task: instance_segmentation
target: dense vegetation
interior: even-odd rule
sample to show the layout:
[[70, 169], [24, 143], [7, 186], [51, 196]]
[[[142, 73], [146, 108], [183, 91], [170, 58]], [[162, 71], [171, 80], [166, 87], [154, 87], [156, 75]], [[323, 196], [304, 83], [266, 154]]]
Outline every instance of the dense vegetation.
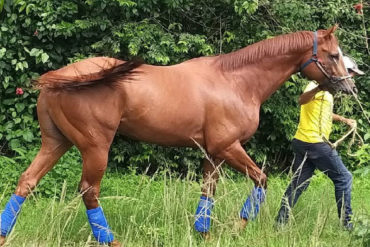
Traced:
[[[370, 56], [367, 34], [370, 30], [370, 5], [356, 0], [293, 0], [289, 1], [277, 0], [138, 0], [66, 0], [62, 1], [48, 0], [0, 0], [0, 164], [1, 176], [9, 181], [15, 181], [21, 171], [32, 159], [41, 142], [35, 108], [38, 92], [32, 88], [31, 80], [44, 72], [90, 56], [104, 55], [127, 59], [137, 56], [142, 57], [147, 63], [165, 65], [177, 63], [195, 57], [229, 52], [270, 37], [285, 33], [301, 30], [314, 30], [331, 26], [338, 22], [340, 27], [336, 34], [340, 41], [342, 49], [356, 59], [363, 70], [369, 70]], [[290, 142], [294, 134], [298, 119], [298, 110], [297, 98], [306, 83], [300, 76], [295, 75], [262, 106], [259, 130], [249, 143], [245, 146], [249, 153], [260, 164], [264, 163], [271, 171], [281, 170], [290, 164], [292, 157]], [[165, 167], [184, 175], [188, 169], [198, 169], [198, 163], [202, 154], [196, 150], [188, 149], [166, 148], [116, 137], [111, 150], [110, 165], [111, 169], [136, 169], [142, 171], [150, 164], [149, 172], [155, 171], [159, 167]], [[370, 74], [357, 79], [359, 98], [365, 110], [360, 108], [356, 101], [350, 98], [337, 98], [336, 112], [358, 120], [358, 132], [367, 142], [370, 138], [370, 125], [365, 115], [369, 116]], [[65, 157], [62, 162], [43, 183], [53, 184], [78, 175], [76, 163], [81, 161], [75, 149]], [[359, 146], [357, 142], [352, 146], [352, 152], [357, 152], [355, 157], [347, 154], [348, 141], [339, 150], [350, 169], [364, 169], [369, 163], [369, 145]], [[347, 130], [344, 125], [336, 125], [332, 137], [335, 140]]]

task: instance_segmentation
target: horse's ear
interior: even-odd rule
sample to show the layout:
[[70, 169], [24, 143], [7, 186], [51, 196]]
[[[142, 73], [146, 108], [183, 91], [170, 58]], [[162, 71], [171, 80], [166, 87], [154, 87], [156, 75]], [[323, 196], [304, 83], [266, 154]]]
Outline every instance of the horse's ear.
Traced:
[[338, 27], [338, 24], [335, 24], [335, 25], [327, 29], [324, 35], [324, 37], [327, 37], [335, 32]]

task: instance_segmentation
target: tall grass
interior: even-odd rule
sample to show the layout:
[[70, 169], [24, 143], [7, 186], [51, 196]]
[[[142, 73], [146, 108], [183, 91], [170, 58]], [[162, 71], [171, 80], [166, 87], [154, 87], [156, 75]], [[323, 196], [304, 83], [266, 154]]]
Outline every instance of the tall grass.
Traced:
[[[206, 242], [193, 230], [194, 213], [200, 196], [200, 185], [191, 176], [181, 179], [167, 175], [155, 175], [157, 176], [108, 174], [102, 184], [100, 202], [116, 238], [126, 246], [264, 246], [268, 247], [303, 246], [333, 246], [337, 247], [348, 246], [367, 246], [368, 239], [359, 237], [353, 232], [344, 231], [339, 224], [336, 209], [334, 195], [334, 188], [330, 180], [321, 174], [316, 175], [309, 188], [301, 197], [293, 211], [290, 223], [284, 229], [274, 230], [274, 219], [278, 210], [281, 197], [289, 181], [287, 178], [273, 177], [269, 179], [269, 186], [266, 200], [256, 221], [250, 222], [245, 230], [240, 232], [236, 231], [234, 225], [238, 220], [238, 215], [242, 205], [253, 185], [250, 181], [243, 178], [233, 179], [224, 174], [218, 186], [215, 199], [215, 206], [212, 216], [211, 240]], [[8, 238], [7, 246], [95, 246], [96, 244], [92, 236], [81, 198], [77, 195], [71, 200], [66, 200], [65, 193], [61, 196], [53, 198], [43, 198], [38, 195], [31, 195], [25, 204], [14, 230]], [[353, 192], [353, 208], [356, 216], [370, 216], [370, 179], [355, 177]], [[3, 195], [0, 197], [2, 209], [10, 195]]]

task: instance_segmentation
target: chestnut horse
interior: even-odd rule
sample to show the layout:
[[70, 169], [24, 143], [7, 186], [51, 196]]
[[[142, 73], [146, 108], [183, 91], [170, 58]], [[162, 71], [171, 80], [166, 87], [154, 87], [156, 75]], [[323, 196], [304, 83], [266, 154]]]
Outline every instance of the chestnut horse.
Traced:
[[[333, 33], [337, 26], [315, 32], [304, 31], [283, 35], [256, 43], [234, 52], [217, 56], [196, 58], [173, 66], [155, 66], [103, 57], [89, 58], [43, 75], [37, 80], [40, 91], [37, 108], [42, 138], [41, 149], [27, 170], [22, 174], [14, 194], [2, 215], [2, 243], [13, 226], [23, 201], [40, 180], [55, 164], [62, 155], [74, 145], [80, 150], [83, 160], [83, 166], [80, 188], [94, 235], [99, 242], [119, 247], [119, 241], [115, 241], [98, 203], [100, 184], [107, 165], [109, 148], [116, 133], [135, 139], [167, 146], [202, 147], [215, 162], [215, 166], [206, 158], [203, 163], [203, 182], [202, 193], [206, 200], [203, 204], [209, 203], [214, 194], [218, 177], [217, 166], [223, 161], [241, 173], [250, 177], [258, 187], [267, 188], [266, 176], [248, 155], [242, 146], [255, 132], [258, 126], [260, 106], [267, 99], [293, 74], [301, 70], [307, 78], [318, 81], [324, 90], [350, 92], [356, 90], [353, 81], [348, 77], [339, 49], [337, 40]], [[12, 208], [13, 214], [6, 213], [7, 207]]]

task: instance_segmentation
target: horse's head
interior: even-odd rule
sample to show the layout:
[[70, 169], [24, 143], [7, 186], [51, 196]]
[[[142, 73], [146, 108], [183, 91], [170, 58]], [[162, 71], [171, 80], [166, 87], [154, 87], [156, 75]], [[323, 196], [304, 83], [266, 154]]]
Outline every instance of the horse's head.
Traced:
[[316, 80], [320, 84], [323, 89], [327, 90], [333, 94], [340, 91], [349, 94], [353, 93], [357, 94], [357, 89], [345, 66], [342, 53], [339, 47], [337, 39], [333, 34], [337, 27], [336, 25], [326, 30], [320, 30], [314, 33], [313, 50], [307, 51], [302, 61], [301, 70], [309, 79]]

